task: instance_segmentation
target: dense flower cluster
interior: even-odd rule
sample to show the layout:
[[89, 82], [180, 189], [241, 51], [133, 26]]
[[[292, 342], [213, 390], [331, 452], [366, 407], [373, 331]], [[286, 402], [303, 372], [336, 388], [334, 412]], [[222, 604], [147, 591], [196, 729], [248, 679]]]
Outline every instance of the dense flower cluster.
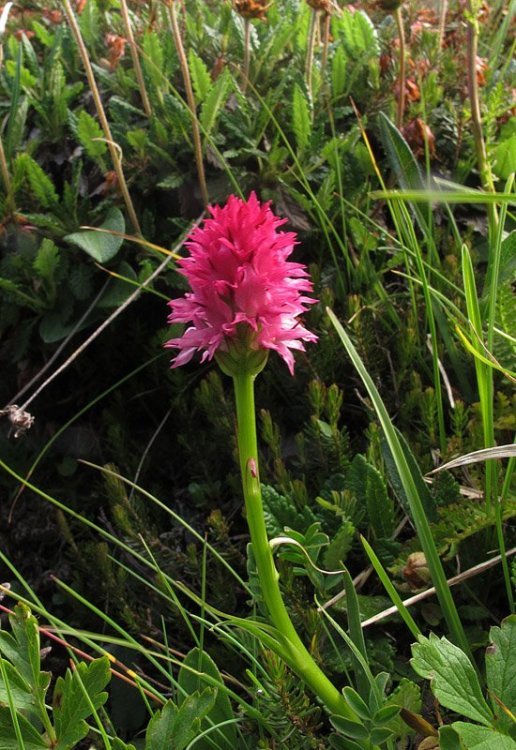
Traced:
[[211, 218], [192, 231], [186, 243], [191, 255], [179, 261], [180, 271], [188, 280], [191, 290], [185, 297], [171, 301], [169, 323], [191, 323], [182, 336], [168, 341], [165, 346], [181, 350], [172, 362], [173, 368], [187, 363], [198, 349], [203, 351], [202, 361], [210, 360], [218, 353], [231, 352], [232, 346], [243, 342], [250, 350], [277, 350], [293, 374], [294, 360], [292, 350], [304, 350], [303, 341], [317, 341], [316, 335], [305, 329], [297, 317], [316, 301], [303, 293], [313, 291], [305, 265], [287, 260], [294, 248], [296, 237], [295, 233], [277, 231], [286, 221], [274, 215], [268, 203], [261, 204], [253, 192], [246, 202], [232, 195], [225, 205], [210, 207]]

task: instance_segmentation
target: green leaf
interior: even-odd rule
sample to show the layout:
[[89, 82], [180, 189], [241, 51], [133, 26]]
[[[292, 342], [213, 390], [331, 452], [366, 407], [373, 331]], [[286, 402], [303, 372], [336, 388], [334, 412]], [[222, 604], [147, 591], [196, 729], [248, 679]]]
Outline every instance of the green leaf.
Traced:
[[[8, 661], [2, 660], [5, 673], [13, 703], [17, 710], [29, 710], [34, 711], [36, 706], [36, 702], [29, 683], [22, 677], [17, 669]], [[8, 694], [4, 678], [0, 673], [0, 705], [8, 705]]]
[[464, 746], [459, 737], [452, 727], [451, 725], [447, 725], [439, 727], [439, 746], [440, 750], [465, 750]]
[[[49, 750], [48, 744], [26, 717], [18, 712], [17, 716], [19, 728], [24, 745], [24, 750]], [[0, 750], [13, 750], [18, 747], [18, 738], [14, 728], [11, 712], [9, 708], [2, 706], [0, 708]]]
[[394, 532], [394, 503], [388, 494], [386, 485], [380, 472], [366, 460], [364, 456], [357, 454], [351, 464], [348, 477], [348, 481], [350, 488], [357, 498], [359, 504], [367, 508], [369, 521], [377, 538], [389, 538]]
[[160, 43], [158, 35], [155, 31], [148, 31], [145, 35], [143, 41], [143, 64], [145, 72], [155, 87], [160, 90], [164, 83], [164, 76], [163, 72], [164, 66], [164, 61], [163, 50]]
[[333, 97], [337, 98], [339, 96], [344, 92], [346, 84], [349, 61], [343, 47], [339, 46], [334, 53], [332, 61], [332, 77], [331, 75], [332, 91]]
[[503, 241], [501, 246], [500, 259], [499, 282], [502, 283], [506, 281], [513, 281], [516, 276], [516, 230], [513, 230]]
[[[402, 433], [393, 425], [393, 427], [398, 439], [399, 445], [402, 450], [413, 481], [417, 489], [418, 496], [428, 520], [433, 521], [437, 521], [437, 513], [435, 501], [424, 479], [416, 459]], [[400, 475], [396, 460], [386, 439], [382, 439], [381, 445], [382, 453], [390, 482], [393, 489], [396, 493], [409, 516], [412, 516], [412, 509]]]
[[53, 183], [40, 166], [28, 153], [24, 153], [17, 156], [17, 161], [21, 166], [24, 174], [28, 180], [32, 191], [40, 203], [43, 208], [55, 208], [59, 203], [59, 199]]
[[90, 158], [96, 159], [106, 153], [107, 149], [104, 132], [98, 123], [85, 109], [81, 109], [76, 122], [76, 132], [79, 141]]
[[[200, 733], [201, 721], [210, 711], [213, 707], [217, 691], [207, 687], [202, 693], [196, 691], [186, 697], [179, 708], [171, 701], [167, 702], [163, 708], [152, 717], [147, 729], [145, 741], [145, 750], [182, 750]], [[206, 746], [202, 742], [196, 743], [200, 748]], [[209, 748], [213, 747], [212, 743], [208, 743]]]
[[[207, 688], [200, 693], [197, 691], [188, 696], [182, 703], [177, 712], [174, 724], [172, 750], [183, 750], [191, 741], [194, 737], [198, 737], [202, 720], [209, 714], [213, 717], [213, 710], [217, 695], [217, 691], [211, 688]], [[236, 744], [231, 745], [220, 741], [218, 732], [214, 731], [210, 736], [216, 739], [216, 747], [221, 748], [235, 748]], [[204, 741], [200, 740], [195, 743], [200, 750], [204, 747], [213, 748], [211, 740]], [[224, 730], [228, 728], [235, 730], [233, 725], [229, 727], [224, 727]], [[161, 745], [161, 749], [167, 745]]]
[[[160, 750], [166, 747], [172, 748], [172, 742], [174, 727], [174, 723], [177, 713], [177, 708], [173, 702], [169, 700], [162, 709], [154, 714], [147, 727], [145, 739], [145, 750]], [[197, 722], [195, 727], [199, 726], [199, 722]]]
[[55, 727], [57, 738], [56, 750], [70, 750], [82, 739], [86, 736], [89, 730], [85, 720], [92, 715], [92, 707], [96, 710], [104, 704], [108, 696], [104, 689], [110, 681], [110, 664], [106, 656], [88, 663], [79, 663], [73, 671], [67, 670], [65, 678], [59, 677], [54, 688], [53, 702]]
[[454, 722], [451, 726], [458, 734], [464, 745], [467, 750], [516, 750], [516, 741], [510, 737], [494, 730], [495, 729], [479, 726], [464, 722]]
[[354, 688], [347, 686], [342, 690], [347, 703], [350, 707], [358, 716], [362, 720], [371, 720], [371, 713], [367, 705]]
[[214, 126], [220, 110], [224, 105], [228, 97], [232, 81], [230, 73], [226, 68], [212, 86], [202, 106], [200, 114], [200, 123], [203, 129], [205, 136], [209, 136]]
[[63, 238], [71, 244], [79, 247], [100, 263], [105, 263], [115, 257], [123, 242], [123, 238], [116, 235], [109, 234], [109, 230], [123, 234], [125, 231], [125, 221], [122, 213], [117, 207], [112, 207], [109, 211], [104, 222], [100, 225], [99, 229], [108, 230], [107, 232], [100, 232], [89, 230], [84, 230], [67, 235]]
[[309, 102], [305, 94], [297, 83], [295, 84], [293, 92], [292, 117], [292, 126], [296, 141], [298, 151], [303, 151], [309, 143], [312, 126]]
[[468, 657], [460, 649], [445, 638], [438, 639], [433, 633], [429, 638], [420, 635], [418, 643], [413, 645], [412, 649], [413, 657], [410, 663], [417, 674], [431, 681], [431, 690], [443, 706], [490, 727], [493, 717], [492, 713], [483, 696], [477, 675]]
[[281, 535], [287, 527], [296, 531], [304, 533], [316, 520], [314, 513], [307, 505], [300, 509], [295, 506], [293, 502], [283, 495], [279, 494], [272, 486], [266, 485], [262, 485], [261, 487], [264, 510], [264, 517], [269, 535], [274, 536]]
[[355, 533], [355, 527], [351, 521], [345, 520], [341, 525], [336, 534], [325, 551], [323, 556], [324, 568], [328, 570], [337, 570], [341, 568], [352, 545]]
[[500, 142], [493, 151], [493, 171], [498, 177], [504, 180], [508, 179], [510, 175], [516, 171], [516, 134], [513, 134], [512, 136]]
[[136, 282], [137, 278], [135, 270], [127, 263], [123, 260], [116, 269], [116, 274], [123, 278], [114, 278], [110, 285], [99, 301], [97, 306], [101, 309], [104, 308], [117, 307], [122, 304], [135, 289], [138, 284], [134, 284], [130, 281]]
[[[37, 712], [39, 718], [50, 681], [50, 673], [40, 671], [40, 641], [37, 621], [26, 605], [19, 603], [9, 617], [12, 633], [0, 631], [0, 652], [5, 659], [3, 663], [5, 676], [8, 681], [13, 702], [17, 709], [30, 709]], [[7, 703], [7, 690], [2, 677], [0, 679], [0, 699], [1, 703]]]
[[352, 13], [346, 8], [344, 8], [336, 26], [342, 38], [346, 51], [351, 59], [355, 61], [377, 55], [379, 51], [378, 35], [369, 17], [362, 11]]
[[59, 250], [53, 241], [47, 238], [43, 238], [36, 257], [33, 263], [34, 270], [38, 273], [39, 276], [49, 282], [54, 283], [57, 270], [59, 266]]
[[335, 729], [340, 732], [348, 738], [361, 741], [367, 740], [369, 736], [369, 732], [363, 724], [337, 715], [332, 715], [330, 720]]
[[[516, 615], [511, 615], [501, 622], [501, 627], [492, 627], [489, 634], [491, 643], [488, 647], [486, 653], [486, 673], [489, 692], [492, 696], [497, 698], [512, 711], [516, 711]], [[508, 730], [514, 723], [494, 700], [493, 703], [494, 710], [498, 717], [498, 727]]]
[[[402, 134], [383, 112], [379, 112], [380, 135], [390, 163], [398, 182], [403, 190], [424, 190], [425, 186], [419, 166], [411, 149]], [[422, 230], [427, 237], [430, 231], [425, 207], [413, 202], [412, 207]]]
[[203, 60], [198, 56], [192, 48], [190, 48], [188, 58], [189, 68], [193, 86], [195, 91], [197, 103], [200, 103], [204, 101], [213, 85], [211, 77], [207, 67]]
[[[184, 689], [188, 695], [203, 688], [207, 684], [202, 678], [203, 673], [212, 678], [211, 684], [215, 683], [224, 686], [218, 667], [208, 653], [197, 648], [193, 648], [187, 655], [179, 672], [178, 680], [180, 687]], [[213, 704], [209, 709], [209, 719], [216, 725], [233, 719], [234, 715], [230, 700], [225, 692], [219, 689]], [[210, 737], [215, 741], [220, 750], [233, 750], [237, 745], [237, 737], [235, 725], [229, 724], [210, 733]], [[213, 743], [208, 740], [201, 740], [198, 744], [198, 750], [211, 750]]]

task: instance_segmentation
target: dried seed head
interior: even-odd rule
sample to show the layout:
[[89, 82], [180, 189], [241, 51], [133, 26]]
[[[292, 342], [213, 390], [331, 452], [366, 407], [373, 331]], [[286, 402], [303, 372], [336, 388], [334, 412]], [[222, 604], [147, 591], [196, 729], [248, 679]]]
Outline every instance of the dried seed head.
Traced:
[[306, 0], [308, 5], [316, 11], [320, 11], [327, 14], [330, 14], [332, 10], [332, 0]]
[[34, 422], [34, 417], [28, 412], [21, 409], [16, 404], [12, 404], [0, 411], [0, 416], [7, 416], [13, 428], [15, 428], [14, 437], [17, 438], [24, 434], [32, 425]]
[[266, 20], [266, 12], [271, 5], [264, 0], [233, 0], [233, 6], [236, 12], [246, 19], [251, 19], [255, 18], [259, 20]]

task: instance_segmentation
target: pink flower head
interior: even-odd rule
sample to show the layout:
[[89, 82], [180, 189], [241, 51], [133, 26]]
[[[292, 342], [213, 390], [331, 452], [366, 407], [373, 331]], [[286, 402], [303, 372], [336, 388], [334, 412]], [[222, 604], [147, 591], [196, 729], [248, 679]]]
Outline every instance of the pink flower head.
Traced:
[[192, 231], [186, 243], [191, 255], [179, 261], [180, 271], [187, 279], [192, 291], [183, 298], [168, 302], [172, 310], [168, 323], [191, 323], [182, 336], [168, 341], [165, 347], [180, 349], [179, 353], [172, 361], [172, 366], [177, 367], [190, 361], [197, 350], [204, 350], [202, 361], [210, 360], [217, 354], [230, 351], [232, 346], [244, 341], [252, 351], [275, 349], [280, 354], [293, 375], [294, 363], [293, 350], [304, 350], [303, 341], [316, 341], [318, 337], [303, 327], [298, 318], [316, 300], [302, 294], [313, 290], [304, 264], [287, 261], [296, 243], [296, 233], [277, 231], [287, 221], [272, 214], [269, 203], [260, 204], [253, 191], [247, 202], [231, 195], [225, 205], [210, 207], [211, 218]]

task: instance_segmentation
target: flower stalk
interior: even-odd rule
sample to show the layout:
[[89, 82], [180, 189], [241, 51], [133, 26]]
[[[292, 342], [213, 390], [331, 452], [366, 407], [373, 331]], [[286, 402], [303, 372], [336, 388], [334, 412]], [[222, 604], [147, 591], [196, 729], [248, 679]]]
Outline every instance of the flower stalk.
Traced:
[[313, 287], [304, 264], [287, 260], [296, 245], [296, 234], [278, 230], [286, 221], [274, 215], [269, 203], [261, 204], [253, 192], [246, 202], [231, 195], [225, 206], [209, 206], [211, 217], [191, 232], [186, 243], [191, 255], [179, 261], [180, 273], [187, 278], [191, 290], [182, 298], [171, 300], [169, 323], [190, 323], [182, 335], [167, 342], [165, 347], [180, 350], [172, 361], [173, 368], [187, 364], [197, 351], [203, 351], [202, 361], [216, 360], [224, 373], [233, 378], [236, 404], [238, 448], [247, 520], [264, 603], [276, 633], [272, 643], [267, 643], [311, 689], [331, 712], [351, 719], [354, 715], [343, 696], [322, 671], [300, 638], [291, 620], [281, 594], [279, 579], [266, 529], [259, 476], [254, 395], [254, 380], [265, 366], [270, 351], [275, 350], [294, 374], [294, 351], [305, 351], [304, 342], [316, 342], [317, 336], [304, 327], [298, 317], [317, 301], [308, 295]]
[[262, 595], [271, 620], [282, 637], [282, 643], [289, 658], [289, 665], [320, 699], [331, 713], [352, 718], [353, 715], [343, 696], [322, 671], [302, 642], [291, 620], [283, 600], [279, 584], [279, 575], [275, 566], [271, 547], [268, 538], [264, 518], [258, 467], [258, 455], [254, 395], [255, 372], [249, 372], [244, 365], [233, 377], [236, 405], [238, 446], [243, 489], [247, 519]]

